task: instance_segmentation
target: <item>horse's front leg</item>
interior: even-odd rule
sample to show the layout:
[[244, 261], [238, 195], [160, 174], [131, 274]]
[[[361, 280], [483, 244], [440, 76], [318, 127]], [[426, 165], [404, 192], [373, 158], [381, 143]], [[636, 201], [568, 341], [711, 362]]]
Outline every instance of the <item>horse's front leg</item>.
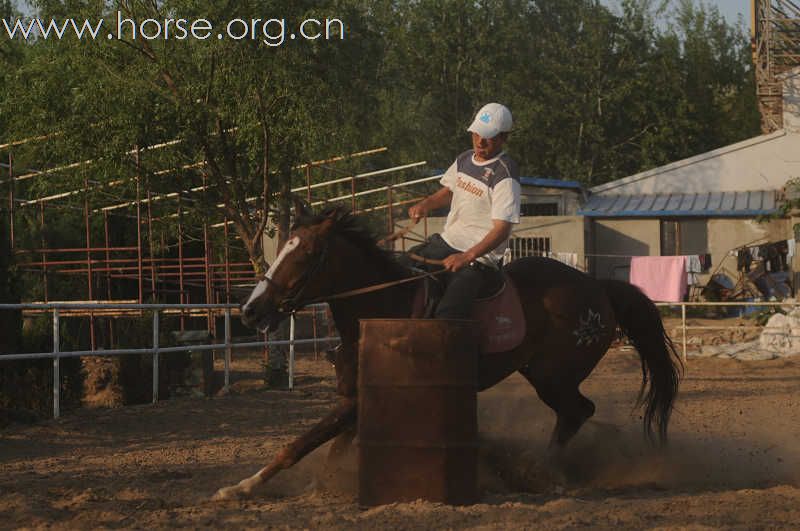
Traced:
[[[334, 352], [335, 367], [337, 378], [337, 393], [343, 397], [355, 397], [357, 392], [357, 345], [353, 343], [343, 343], [336, 348]], [[328, 458], [329, 463], [342, 457], [348, 450], [357, 433], [357, 428], [354, 421], [336, 437], [329, 451]]]
[[217, 500], [224, 500], [248, 496], [256, 486], [269, 480], [279, 472], [292, 466], [306, 455], [345, 430], [356, 422], [357, 400], [353, 398], [341, 398], [337, 407], [309, 431], [284, 448], [271, 463], [252, 476], [243, 480], [235, 485], [218, 490], [212, 499]]
[[355, 433], [355, 424], [357, 416], [357, 400], [356, 396], [357, 376], [357, 342], [349, 341], [342, 344], [335, 351], [335, 366], [337, 378], [337, 393], [340, 397], [339, 402], [335, 409], [325, 417], [309, 431], [284, 448], [272, 462], [254, 475], [241, 481], [236, 485], [218, 490], [213, 499], [222, 500], [246, 496], [250, 494], [255, 487], [269, 480], [279, 472], [292, 466], [306, 455], [338, 435], [347, 432], [345, 437], [340, 438], [332, 449], [335, 454], [341, 448], [347, 448]]

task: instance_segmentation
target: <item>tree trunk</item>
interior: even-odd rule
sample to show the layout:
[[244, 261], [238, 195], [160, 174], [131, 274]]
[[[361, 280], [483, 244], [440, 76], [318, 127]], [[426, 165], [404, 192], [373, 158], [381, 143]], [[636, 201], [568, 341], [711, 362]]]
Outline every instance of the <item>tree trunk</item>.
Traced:
[[[289, 349], [288, 345], [269, 346], [267, 360], [266, 375], [265, 379], [269, 388], [285, 390], [289, 388], [288, 363], [288, 357]], [[288, 178], [283, 178], [279, 199], [278, 228], [278, 248], [282, 246], [288, 238], [290, 227], [290, 210], [291, 204]], [[290, 324], [288, 317], [280, 324], [276, 330], [270, 332], [269, 341], [289, 340]]]
[[[0, 366], [0, 428], [13, 421], [34, 421], [36, 417], [32, 410], [37, 409], [34, 397], [46, 389], [48, 384], [47, 373], [47, 364], [42, 360], [29, 361], [3, 362]], [[20, 302], [13, 276], [12, 256], [9, 242], [7, 238], [8, 227], [0, 218], [0, 303], [16, 304]], [[0, 355], [18, 353], [22, 351], [22, 310], [0, 310]]]
[[[12, 251], [7, 237], [8, 229], [4, 222], [0, 222], [0, 303], [8, 303], [12, 304], [19, 303], [20, 299], [17, 289], [17, 284], [13, 276]], [[21, 310], [0, 310], [0, 353], [19, 353], [21, 346], [22, 316]]]

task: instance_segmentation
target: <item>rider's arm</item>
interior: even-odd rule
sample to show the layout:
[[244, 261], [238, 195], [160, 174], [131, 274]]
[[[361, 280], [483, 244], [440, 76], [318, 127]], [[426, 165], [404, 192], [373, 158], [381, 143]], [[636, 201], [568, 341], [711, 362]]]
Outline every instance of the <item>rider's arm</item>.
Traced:
[[492, 219], [493, 227], [482, 240], [465, 252], [470, 261], [473, 261], [496, 248], [506, 240], [510, 236], [512, 228], [512, 223], [507, 221]]
[[446, 187], [442, 187], [442, 188], [411, 207], [408, 210], [409, 217], [416, 221], [420, 218], [428, 214], [430, 211], [445, 207], [449, 205], [452, 198], [452, 191]]
[[466, 251], [461, 253], [455, 253], [445, 258], [442, 263], [447, 270], [456, 271], [474, 261], [497, 247], [509, 237], [511, 230], [512, 223], [508, 221], [492, 219], [493, 227], [481, 241]]

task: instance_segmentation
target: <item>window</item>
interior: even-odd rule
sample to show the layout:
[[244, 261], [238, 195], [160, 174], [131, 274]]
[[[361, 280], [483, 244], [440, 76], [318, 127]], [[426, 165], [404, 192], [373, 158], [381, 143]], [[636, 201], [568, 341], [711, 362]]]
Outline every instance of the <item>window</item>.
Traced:
[[708, 232], [706, 219], [667, 219], [661, 220], [660, 243], [662, 256], [681, 255], [700, 255], [708, 252]]
[[679, 233], [678, 222], [674, 220], [662, 220], [660, 224], [661, 228], [660, 233], [660, 254], [663, 256], [679, 255], [678, 234]]
[[511, 260], [531, 256], [546, 256], [550, 253], [551, 247], [551, 241], [549, 237], [532, 237], [528, 238], [511, 238], [509, 241], [509, 248], [511, 255]]
[[559, 214], [558, 209], [558, 203], [553, 202], [551, 203], [526, 203], [521, 205], [521, 216], [556, 216]]

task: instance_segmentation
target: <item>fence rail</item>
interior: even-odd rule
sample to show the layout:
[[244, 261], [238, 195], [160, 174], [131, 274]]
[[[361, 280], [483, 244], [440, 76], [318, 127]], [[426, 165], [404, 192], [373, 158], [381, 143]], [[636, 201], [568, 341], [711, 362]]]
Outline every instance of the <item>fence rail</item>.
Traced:
[[[296, 326], [294, 313], [290, 317], [290, 332], [288, 340], [233, 342], [231, 332], [231, 316], [239, 311], [236, 304], [146, 304], [124, 303], [79, 303], [59, 302], [49, 303], [0, 304], [0, 310], [29, 310], [52, 311], [53, 347], [52, 352], [0, 355], [0, 363], [21, 360], [51, 359], [53, 363], [53, 417], [60, 417], [60, 358], [91, 356], [115, 356], [132, 354], [153, 355], [153, 379], [152, 402], [158, 402], [159, 355], [182, 352], [214, 350], [224, 351], [224, 390], [228, 391], [230, 384], [230, 367], [232, 350], [237, 349], [289, 345], [289, 389], [293, 388], [295, 345], [337, 342], [339, 337], [322, 337], [311, 339], [295, 339]], [[61, 351], [60, 338], [61, 312], [67, 310], [127, 310], [152, 311], [152, 346], [148, 348], [129, 348], [102, 350]], [[187, 311], [198, 310], [220, 313], [224, 316], [224, 341], [220, 343], [163, 347], [159, 344], [161, 314], [171, 310]], [[686, 362], [688, 349], [687, 340], [688, 330], [760, 329], [762, 326], [687, 326], [687, 307], [798, 307], [800, 303], [792, 301], [782, 302], [673, 302], [655, 303], [659, 307], [680, 307], [681, 312], [682, 358]], [[311, 305], [316, 309], [326, 305]]]
[[[52, 352], [0, 355], [0, 363], [20, 360], [53, 359], [53, 418], [60, 417], [60, 359], [69, 357], [114, 356], [133, 354], [145, 355], [150, 354], [153, 358], [153, 379], [152, 402], [158, 403], [159, 364], [159, 355], [182, 352], [215, 350], [224, 351], [224, 391], [230, 388], [230, 367], [232, 350], [237, 349], [289, 345], [289, 390], [293, 389], [295, 345], [323, 343], [338, 341], [339, 337], [326, 337], [310, 339], [295, 339], [295, 314], [290, 314], [290, 334], [288, 340], [233, 342], [231, 332], [231, 317], [234, 311], [238, 313], [238, 305], [232, 304], [144, 304], [122, 303], [78, 303], [60, 302], [58, 303], [36, 303], [0, 304], [0, 310], [35, 310], [52, 311], [53, 347]], [[61, 310], [123, 310], [152, 310], [152, 346], [148, 348], [129, 348], [102, 350], [61, 351], [60, 340]], [[172, 347], [160, 347], [159, 342], [161, 312], [167, 310], [198, 310], [223, 313], [224, 319], [224, 342], [218, 343], [185, 345]], [[324, 305], [311, 305], [312, 308], [324, 307]]]

